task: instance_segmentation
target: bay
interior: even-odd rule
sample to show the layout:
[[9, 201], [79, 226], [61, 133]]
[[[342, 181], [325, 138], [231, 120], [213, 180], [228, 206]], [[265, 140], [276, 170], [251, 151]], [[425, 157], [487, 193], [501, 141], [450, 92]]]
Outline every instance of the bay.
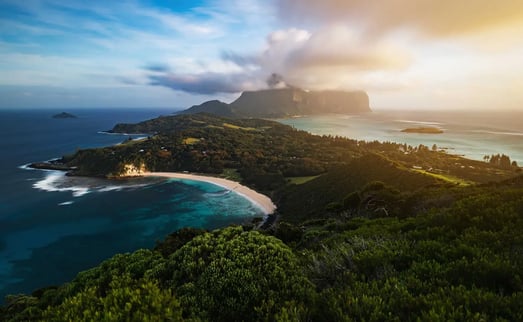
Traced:
[[140, 248], [149, 248], [171, 232], [186, 226], [213, 229], [235, 223], [243, 223], [262, 216], [263, 212], [244, 198], [234, 193], [225, 193], [223, 188], [208, 183], [154, 178], [123, 180], [108, 180], [88, 178], [65, 177], [63, 173], [55, 171], [29, 170], [24, 167], [27, 163], [55, 158], [79, 149], [117, 144], [127, 139], [127, 135], [109, 135], [100, 132], [110, 129], [118, 122], [136, 122], [171, 113], [168, 109], [100, 109], [67, 111], [79, 117], [75, 119], [54, 119], [50, 116], [62, 111], [48, 109], [44, 110], [0, 110], [1, 150], [0, 177], [2, 181], [0, 188], [0, 301], [8, 294], [27, 293], [41, 287], [60, 284], [73, 278], [78, 272], [94, 266], [117, 253], [130, 252]]

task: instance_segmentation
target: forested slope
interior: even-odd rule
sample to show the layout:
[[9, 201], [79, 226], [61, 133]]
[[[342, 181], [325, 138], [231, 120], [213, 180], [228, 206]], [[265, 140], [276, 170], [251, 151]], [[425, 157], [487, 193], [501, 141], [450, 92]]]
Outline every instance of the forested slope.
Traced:
[[346, 210], [340, 209], [336, 216], [291, 224], [284, 221], [269, 231], [256, 231], [250, 226], [225, 228], [210, 232], [183, 230], [170, 236], [154, 250], [140, 250], [131, 254], [117, 255], [99, 266], [79, 274], [76, 279], [64, 285], [36, 291], [31, 295], [10, 297], [1, 314], [7, 320], [144, 320], [164, 320], [197, 319], [223, 321], [238, 320], [365, 321], [414, 321], [418, 320], [443, 321], [453, 320], [518, 321], [523, 320], [523, 282], [521, 273], [523, 264], [523, 191], [521, 177], [511, 182], [478, 187], [430, 187], [411, 194], [420, 211], [414, 215], [400, 218], [395, 216], [369, 218], [365, 216], [344, 216]]
[[287, 178], [318, 175], [348, 164], [357, 158], [369, 153], [378, 154], [405, 171], [416, 171], [426, 176], [453, 182], [482, 182], [497, 181], [514, 176], [519, 167], [504, 167], [488, 162], [474, 161], [432, 150], [422, 145], [415, 147], [389, 142], [368, 142], [339, 137], [313, 135], [273, 121], [254, 119], [231, 119], [204, 114], [193, 114], [161, 117], [136, 124], [119, 124], [113, 131], [133, 133], [152, 133], [144, 140], [129, 140], [119, 145], [103, 148], [80, 150], [50, 164], [38, 163], [35, 167], [63, 169], [70, 169], [73, 175], [117, 177], [128, 174], [130, 168], [148, 171], [189, 171], [217, 175], [234, 170], [242, 182], [262, 191], [273, 191], [283, 187]]
[[[210, 232], [188, 228], [174, 232], [152, 250], [139, 250], [130, 254], [119, 254], [88, 271], [82, 272], [69, 283], [38, 290], [29, 295], [10, 296], [0, 311], [0, 317], [6, 321], [48, 320], [167, 321], [171, 320], [254, 321], [266, 320], [301, 321], [523, 321], [523, 176], [515, 176], [518, 169], [503, 169], [489, 163], [480, 163], [419, 147], [414, 148], [392, 143], [360, 142], [344, 138], [314, 136], [270, 121], [221, 119], [203, 115], [183, 117], [174, 121], [181, 124], [177, 130], [160, 131], [149, 139], [101, 149], [84, 150], [64, 158], [64, 162], [88, 173], [86, 163], [98, 160], [105, 162], [143, 162], [151, 170], [196, 170], [208, 173], [220, 173], [217, 167], [205, 168], [213, 157], [222, 155], [222, 171], [236, 170], [240, 180], [271, 193], [279, 207], [278, 221], [264, 230], [253, 224], [223, 228]], [[289, 177], [313, 174], [317, 177], [296, 184], [289, 181]], [[429, 172], [426, 164], [437, 164], [439, 172]]]

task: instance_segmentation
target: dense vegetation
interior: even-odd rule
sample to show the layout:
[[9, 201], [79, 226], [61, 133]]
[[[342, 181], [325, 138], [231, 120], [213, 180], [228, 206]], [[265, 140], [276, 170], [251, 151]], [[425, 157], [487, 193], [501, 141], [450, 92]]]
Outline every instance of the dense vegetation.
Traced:
[[[131, 254], [117, 255], [92, 269], [81, 273], [71, 282], [58, 287], [39, 290], [30, 295], [11, 296], [3, 310], [3, 318], [14, 321], [47, 319], [54, 320], [146, 320], [202, 319], [207, 320], [251, 320], [380, 321], [389, 320], [404, 321], [427, 320], [431, 321], [474, 320], [522, 321], [523, 317], [523, 234], [523, 176], [503, 183], [472, 187], [457, 187], [435, 186], [403, 194], [418, 212], [398, 217], [376, 214], [371, 218], [364, 214], [351, 212], [356, 203], [349, 202], [336, 211], [330, 209], [323, 214], [297, 224], [281, 221], [269, 231], [260, 232], [248, 227], [231, 227], [211, 232], [185, 229], [170, 236], [154, 250], [140, 250]], [[367, 185], [368, 191], [381, 191], [389, 189], [384, 183], [374, 182]]]
[[128, 165], [137, 168], [143, 168], [149, 171], [190, 171], [217, 175], [234, 172], [238, 173], [242, 182], [256, 189], [267, 192], [282, 188], [290, 177], [311, 176], [326, 173], [339, 166], [348, 165], [353, 159], [369, 153], [377, 154], [391, 161], [404, 170], [416, 171], [440, 180], [455, 181], [456, 177], [463, 182], [483, 182], [494, 181], [513, 176], [517, 166], [505, 167], [493, 162], [473, 161], [432, 149], [422, 145], [415, 147], [394, 143], [367, 142], [338, 137], [313, 135], [276, 122], [256, 119], [235, 120], [203, 114], [166, 116], [136, 124], [119, 124], [112, 131], [131, 133], [152, 133], [146, 140], [129, 140], [120, 145], [98, 149], [81, 150], [62, 159], [60, 164], [54, 163], [53, 167], [64, 166], [73, 170], [75, 175], [102, 176], [118, 176], [127, 174]]
[[[275, 184], [273, 192], [279, 204], [279, 220], [268, 229], [260, 230], [251, 225], [228, 227], [210, 232], [188, 228], [174, 232], [152, 250], [139, 250], [130, 254], [120, 254], [83, 273], [64, 285], [37, 290], [30, 295], [10, 295], [0, 313], [0, 317], [9, 321], [43, 320], [172, 321], [182, 320], [251, 321], [269, 320], [300, 321], [523, 321], [523, 176], [514, 177], [514, 168], [504, 170], [495, 163], [470, 161], [420, 146], [415, 148], [391, 143], [361, 142], [332, 137], [318, 137], [267, 121], [247, 120], [232, 123], [228, 120], [200, 116], [182, 120], [199, 124], [166, 134], [158, 134], [146, 141], [126, 143], [120, 146], [77, 153], [69, 162], [90, 154], [131, 156], [134, 151], [149, 149], [152, 159], [140, 159], [149, 166], [161, 167], [152, 144], [160, 139], [159, 150], [167, 149], [168, 139], [175, 141], [167, 150], [176, 151], [177, 146], [190, 149], [205, 141], [205, 151], [226, 151], [231, 154], [222, 160], [233, 163], [243, 179], [247, 181], [246, 169], [264, 170], [265, 175], [279, 173], [283, 179]], [[307, 157], [321, 169], [312, 172], [308, 166], [292, 175], [321, 174], [296, 184], [287, 182], [284, 174], [291, 164]], [[249, 165], [243, 157], [233, 158], [233, 151], [254, 153], [259, 145], [261, 154]], [[284, 143], [275, 148], [281, 151], [270, 160], [273, 147], [262, 148], [264, 140], [277, 140]], [[502, 177], [512, 175], [512, 179], [481, 184], [474, 183], [490, 181], [496, 173]], [[427, 164], [443, 172], [429, 171]], [[279, 172], [271, 172], [269, 165], [276, 166]], [[484, 174], [488, 179], [474, 180]]]

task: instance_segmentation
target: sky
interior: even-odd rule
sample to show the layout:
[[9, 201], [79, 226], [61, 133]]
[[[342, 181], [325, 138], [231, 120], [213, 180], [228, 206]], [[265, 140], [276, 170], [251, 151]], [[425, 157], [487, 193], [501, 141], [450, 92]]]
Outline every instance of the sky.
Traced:
[[523, 0], [391, 0], [379, 1], [357, 0], [126, 0], [119, 1], [0, 0], [0, 108], [45, 108], [164, 107], [180, 109], [212, 99], [231, 102], [243, 91], [293, 85], [308, 90], [365, 90], [368, 94], [373, 109], [460, 109], [523, 110]]

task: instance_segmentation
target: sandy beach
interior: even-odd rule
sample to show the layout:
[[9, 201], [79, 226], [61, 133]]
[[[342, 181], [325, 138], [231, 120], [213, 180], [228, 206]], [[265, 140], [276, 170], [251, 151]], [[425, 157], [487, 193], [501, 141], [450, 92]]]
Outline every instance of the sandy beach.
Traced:
[[221, 178], [186, 173], [168, 172], [148, 172], [141, 174], [144, 176], [157, 177], [161, 177], [190, 180], [206, 182], [217, 185], [230, 190], [244, 197], [262, 209], [266, 215], [274, 213], [276, 207], [270, 198], [247, 187], [242, 185], [237, 182]]

